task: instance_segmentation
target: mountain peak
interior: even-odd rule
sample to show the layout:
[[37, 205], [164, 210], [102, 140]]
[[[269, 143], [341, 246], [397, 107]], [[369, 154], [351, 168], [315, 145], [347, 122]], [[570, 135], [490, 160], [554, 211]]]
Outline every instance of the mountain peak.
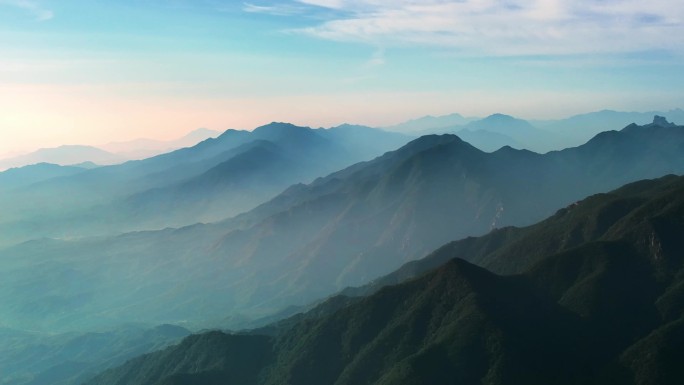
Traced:
[[512, 116], [500, 113], [495, 113], [485, 118], [484, 120], [492, 120], [503, 121], [507, 121], [518, 120]]
[[479, 129], [495, 127], [500, 127], [501, 125], [525, 127], [532, 127], [528, 122], [522, 119], [517, 118], [513, 116], [499, 113], [494, 114], [490, 115], [485, 118], [478, 121], [474, 121], [468, 124], [465, 128], [474, 128], [475, 130]]
[[666, 118], [662, 116], [656, 115], [655, 114], [652, 124], [656, 126], [665, 127], [673, 127], [677, 126], [674, 123], [668, 122]]
[[655, 115], [652, 123], [647, 124], [643, 125], [639, 125], [633, 122], [621, 130], [623, 131], [628, 132], [639, 130], [658, 128], [665, 128], [678, 127], [677, 124], [670, 122], [664, 117], [659, 115]]
[[273, 138], [274, 136], [279, 137], [282, 135], [288, 135], [296, 133], [300, 133], [306, 131], [310, 131], [311, 128], [299, 126], [290, 123], [284, 122], [273, 122], [256, 128], [251, 132], [257, 136], [264, 137]]
[[448, 115], [438, 116], [427, 115], [416, 119], [409, 120], [405, 122], [387, 127], [384, 128], [394, 131], [420, 133], [425, 133], [430, 130], [447, 127], [459, 126], [467, 123], [473, 119], [463, 117], [463, 116], [457, 113], [453, 113]]
[[423, 122], [436, 120], [443, 119], [458, 119], [460, 120], [465, 119], [461, 114], [457, 113], [450, 113], [452, 114], [437, 116], [431, 115], [427, 115], [414, 119], [407, 121], [410, 122]]
[[482, 151], [462, 140], [459, 136], [451, 134], [446, 134], [438, 135], [434, 134], [420, 137], [410, 142], [403, 147], [396, 151], [399, 153], [408, 154], [417, 154], [421, 152], [429, 150], [432, 151], [438, 149], [436, 148], [448, 149], [449, 152], [453, 152], [461, 154], [466, 154], [479, 153]]
[[287, 129], [298, 128], [302, 128], [291, 123], [285, 122], [274, 122], [276, 121], [260, 126], [256, 128], [255, 129], [254, 131], [258, 130], [269, 129]]
[[205, 128], [198, 128], [188, 133], [179, 139], [180, 140], [188, 139], [189, 140], [195, 140], [198, 142], [212, 137], [216, 137], [222, 133], [218, 131]]
[[358, 124], [354, 124], [344, 123], [337, 126], [329, 128], [328, 130], [364, 130], [366, 131], [373, 130], [371, 131], [380, 130], [376, 128], [372, 128], [368, 126]]
[[510, 115], [499, 113], [494, 114], [490, 115], [485, 118], [478, 121], [473, 122], [477, 128], [477, 123], [488, 125], [504, 125], [513, 126], [513, 125], [521, 127], [531, 128], [533, 127], [528, 121]]
[[495, 154], [507, 154], [522, 153], [526, 151], [516, 149], [512, 147], [509, 145], [505, 145], [494, 151], [492, 152]]
[[407, 147], [424, 147], [426, 148], [442, 144], [451, 143], [465, 143], [461, 138], [456, 135], [452, 134], [431, 134], [429, 135], [425, 135], [413, 140], [407, 144]]

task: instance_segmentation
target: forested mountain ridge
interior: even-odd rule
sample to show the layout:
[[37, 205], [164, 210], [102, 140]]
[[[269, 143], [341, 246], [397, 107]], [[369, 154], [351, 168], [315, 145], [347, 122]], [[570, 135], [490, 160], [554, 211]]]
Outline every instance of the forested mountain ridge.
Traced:
[[[188, 339], [181, 345], [135, 359], [116, 369], [105, 372], [87, 383], [95, 385], [124, 384], [139, 385], [159, 383], [188, 384], [194, 383], [219, 384], [235, 375], [249, 379], [246, 384], [427, 384], [477, 383], [498, 384], [608, 384], [677, 384], [684, 378], [677, 361], [684, 343], [682, 332], [684, 308], [681, 292], [684, 267], [684, 240], [677, 236], [684, 232], [684, 177], [666, 177], [658, 180], [639, 182], [606, 194], [593, 196], [564, 209], [546, 221], [546, 225], [554, 224], [553, 234], [591, 233], [600, 222], [602, 236], [588, 236], [571, 247], [543, 255], [517, 275], [500, 276], [460, 259], [452, 259], [433, 270], [394, 286], [384, 287], [365, 297], [322, 311], [312, 310], [311, 315], [291, 324], [272, 337], [252, 335], [231, 336], [216, 332]], [[262, 366], [252, 368], [251, 377], [235, 367], [230, 355], [219, 354], [249, 347]], [[215, 343], [213, 360], [208, 369], [198, 359]], [[539, 232], [542, 224], [528, 228], [528, 235]], [[181, 356], [186, 369], [176, 370]], [[473, 241], [482, 245], [489, 243], [484, 237]], [[451, 257], [467, 256], [452, 250]], [[448, 247], [437, 253], [449, 253]]]

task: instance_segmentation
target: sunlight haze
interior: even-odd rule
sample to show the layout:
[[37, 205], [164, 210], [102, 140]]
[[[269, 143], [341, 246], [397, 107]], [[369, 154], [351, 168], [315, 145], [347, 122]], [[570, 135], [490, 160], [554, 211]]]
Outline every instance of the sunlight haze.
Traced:
[[382, 126], [425, 115], [459, 113], [465, 116], [483, 116], [500, 112], [531, 119], [559, 118], [603, 108], [630, 111], [677, 108], [684, 105], [683, 87], [684, 9], [675, 1], [630, 2], [558, 1], [509, 2], [495, 1], [372, 1], [368, 0], [230, 1], [202, 0], [94, 2], [90, 1], [0, 0], [0, 100], [3, 110], [0, 120], [0, 154], [62, 144], [99, 144], [142, 137], [171, 140], [199, 127], [222, 131], [229, 128], [251, 129], [271, 121], [286, 121], [316, 127], [352, 123]]

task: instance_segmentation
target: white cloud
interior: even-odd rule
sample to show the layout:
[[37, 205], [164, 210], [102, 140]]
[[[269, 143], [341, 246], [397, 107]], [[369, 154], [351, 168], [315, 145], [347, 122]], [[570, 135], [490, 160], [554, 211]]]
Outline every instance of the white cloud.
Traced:
[[465, 54], [478, 55], [557, 55], [591, 53], [611, 53], [664, 50], [680, 53], [684, 50], [684, 9], [678, 0], [653, 0], [646, 2], [634, 0], [477, 0], [448, 1], [444, 0], [394, 0], [297, 0], [297, 3], [334, 10], [336, 16], [314, 26], [299, 29], [297, 32], [325, 39], [344, 41], [360, 41], [375, 45], [412, 44], [443, 46], [457, 48]]
[[299, 2], [304, 4], [333, 9], [340, 9], [346, 6], [349, 6], [348, 1], [340, 0], [299, 0]]
[[299, 14], [305, 11], [304, 10], [303, 7], [289, 4], [267, 5], [258, 5], [250, 3], [243, 3], [243, 11], [251, 13], [261, 13], [279, 16], [289, 16]]
[[0, 0], [0, 5], [5, 5], [14, 7], [22, 9], [30, 13], [36, 20], [41, 21], [51, 20], [54, 16], [54, 14], [51, 10], [44, 8], [35, 2], [27, 0]]

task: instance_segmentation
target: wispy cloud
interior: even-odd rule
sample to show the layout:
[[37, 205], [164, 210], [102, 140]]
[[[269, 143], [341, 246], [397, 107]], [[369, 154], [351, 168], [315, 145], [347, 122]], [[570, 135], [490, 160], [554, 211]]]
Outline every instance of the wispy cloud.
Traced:
[[22, 9], [26, 11], [32, 15], [36, 20], [41, 21], [51, 20], [54, 16], [54, 12], [41, 6], [37, 3], [33, 1], [25, 0], [0, 0], [0, 5], [4, 5]]
[[565, 55], [569, 54], [634, 52], [657, 49], [684, 52], [684, 8], [675, 0], [652, 0], [646, 3], [629, 0], [468, 0], [451, 1], [443, 0], [298, 0], [280, 4], [303, 5], [332, 10], [330, 18], [315, 25], [298, 29], [295, 32], [330, 40], [364, 42], [375, 45], [414, 44], [451, 47], [471, 55]]
[[288, 17], [301, 17], [310, 20], [327, 21], [344, 15], [336, 7], [335, 1], [307, 1], [289, 0], [285, 1], [265, 0], [254, 0], [254, 2], [242, 2], [242, 11], [249, 13]]
[[368, 60], [363, 63], [360, 67], [356, 68], [354, 75], [345, 77], [341, 79], [343, 84], [359, 84], [377, 78], [378, 70], [382, 68], [386, 64], [385, 51], [383, 48], [377, 48], [372, 54]]
[[355, 2], [346, 1], [342, 0], [299, 0], [300, 3], [302, 3], [316, 6], [334, 9], [338, 9], [347, 8], [355, 4]]
[[304, 7], [291, 4], [282, 4], [264, 5], [260, 5], [249, 3], [243, 3], [243, 11], [251, 13], [260, 13], [273, 15], [278, 16], [289, 16], [303, 13], [305, 11]]
[[384, 65], [386, 61], [385, 56], [385, 50], [381, 48], [380, 48], [373, 52], [373, 53], [371, 57], [366, 63], [366, 67], [368, 68], [372, 68], [379, 67]]

